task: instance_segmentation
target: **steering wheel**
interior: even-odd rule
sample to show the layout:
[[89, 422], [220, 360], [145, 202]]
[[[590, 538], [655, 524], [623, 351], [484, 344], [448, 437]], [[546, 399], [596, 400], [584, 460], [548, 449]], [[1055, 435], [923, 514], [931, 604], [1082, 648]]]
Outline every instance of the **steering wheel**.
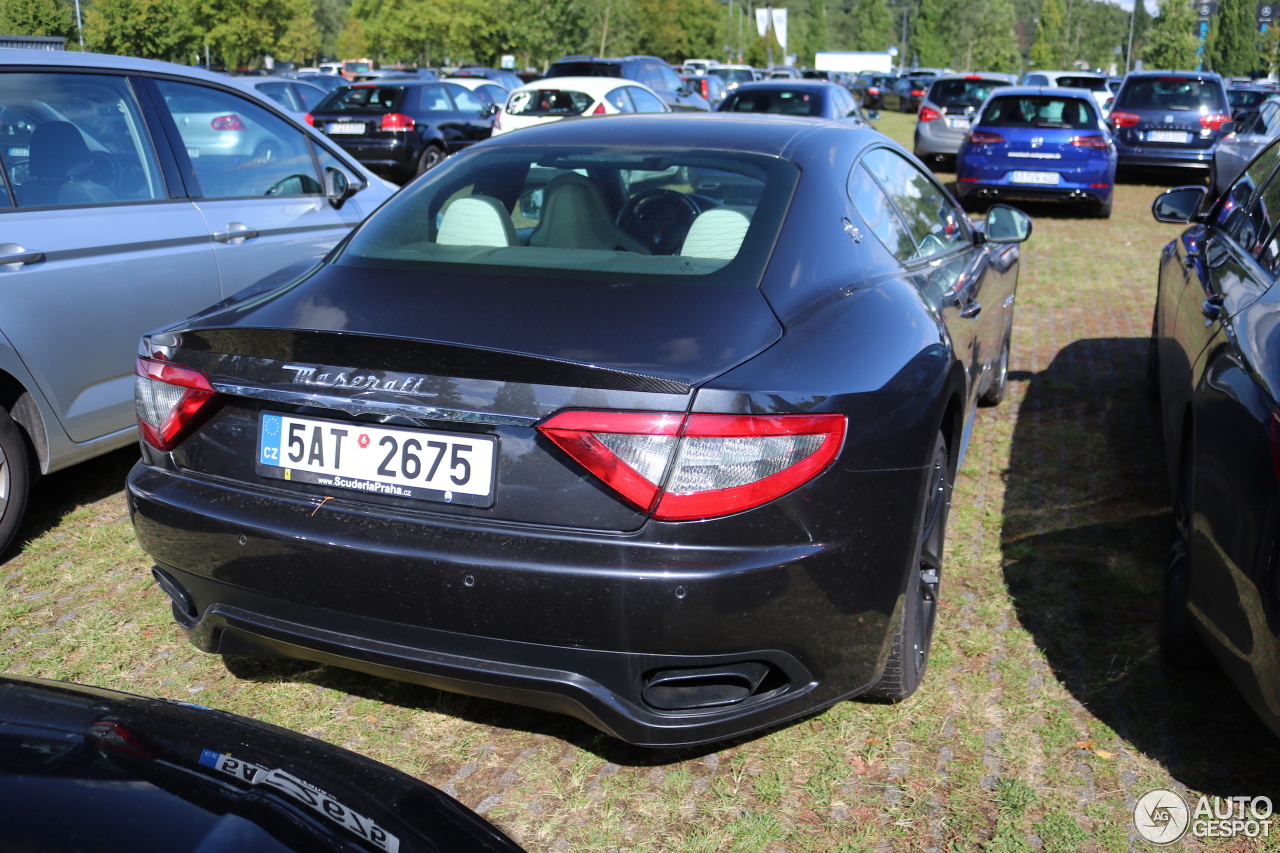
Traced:
[[625, 207], [619, 213], [615, 223], [619, 228], [641, 242], [655, 255], [671, 255], [677, 252], [693, 221], [703, 211], [694, 200], [682, 193], [664, 188], [653, 188], [641, 192], [630, 199]]

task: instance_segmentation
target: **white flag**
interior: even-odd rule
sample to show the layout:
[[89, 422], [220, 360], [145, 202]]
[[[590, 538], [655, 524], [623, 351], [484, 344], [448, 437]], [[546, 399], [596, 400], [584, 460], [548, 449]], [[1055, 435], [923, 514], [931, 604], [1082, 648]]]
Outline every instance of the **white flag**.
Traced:
[[760, 8], [755, 10], [758, 33], [761, 38], [765, 37], [768, 27], [768, 8]]
[[778, 41], [785, 55], [787, 43], [787, 8], [778, 9], [771, 8], [773, 28]]

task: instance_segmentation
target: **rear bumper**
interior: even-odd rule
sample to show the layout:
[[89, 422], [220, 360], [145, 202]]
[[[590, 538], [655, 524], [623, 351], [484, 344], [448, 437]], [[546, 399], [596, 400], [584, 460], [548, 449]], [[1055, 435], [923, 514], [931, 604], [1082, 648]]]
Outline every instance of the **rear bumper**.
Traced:
[[[1005, 160], [989, 163], [980, 158], [973, 158], [962, 151], [957, 162], [956, 194], [960, 198], [982, 198], [994, 200], [1049, 201], [1059, 200], [1072, 202], [1089, 201], [1105, 203], [1112, 197], [1116, 167], [1114, 160], [1073, 168], [1046, 168], [1044, 164], [1060, 162], [1028, 160], [1024, 163], [1011, 163]], [[1059, 174], [1059, 184], [1048, 186], [1013, 182], [1013, 172], [1021, 170], [1037, 172], [1047, 171]]]
[[1117, 138], [1116, 143], [1119, 166], [1162, 168], [1184, 168], [1209, 169], [1212, 163], [1215, 147], [1203, 149], [1196, 149], [1181, 147], [1158, 148], [1149, 146], [1141, 147], [1131, 147], [1124, 144]]
[[914, 150], [917, 156], [941, 155], [954, 155], [958, 153], [968, 133], [968, 129], [949, 128], [944, 124], [945, 117], [927, 122], [917, 121], [914, 137]]
[[[386, 677], [568, 714], [632, 744], [669, 747], [718, 741], [800, 716], [869, 688], [880, 677], [910, 558], [922, 472], [912, 469], [842, 476], [843, 516], [856, 520], [854, 541], [825, 539], [774, 545], [716, 545], [711, 540], [750, 543], [752, 535], [726, 536], [758, 511], [715, 522], [647, 525], [638, 535], [590, 534], [391, 512], [336, 499], [315, 515], [309, 497], [190, 477], [139, 462], [128, 479], [128, 498], [139, 542], [191, 598], [192, 613], [175, 606], [175, 616], [197, 648], [213, 653], [278, 655], [316, 661]], [[696, 710], [660, 711], [644, 702], [644, 685], [655, 672], [748, 662], [767, 663], [771, 680], [736, 705]], [[811, 498], [799, 500], [803, 521], [813, 527]], [[775, 509], [795, 516], [797, 507]]]
[[329, 136], [331, 140], [336, 143], [363, 165], [375, 172], [392, 174], [398, 177], [416, 174], [419, 152], [418, 147], [405, 139], [376, 140], [365, 137], [344, 140], [341, 136]]

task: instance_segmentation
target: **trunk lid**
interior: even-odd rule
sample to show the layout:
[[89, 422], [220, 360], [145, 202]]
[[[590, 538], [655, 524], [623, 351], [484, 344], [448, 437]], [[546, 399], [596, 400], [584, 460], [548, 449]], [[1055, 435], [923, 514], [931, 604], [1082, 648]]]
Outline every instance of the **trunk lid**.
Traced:
[[[150, 349], [176, 363], [203, 371], [223, 397], [214, 414], [172, 452], [177, 466], [194, 472], [307, 495], [492, 520], [618, 531], [636, 530], [648, 516], [604, 486], [535, 429], [535, 423], [562, 409], [685, 412], [698, 385], [751, 358], [777, 340], [782, 330], [758, 288], [676, 284], [634, 284], [456, 273], [426, 275], [410, 271], [326, 265], [298, 284], [240, 301], [148, 339]], [[383, 440], [377, 429], [425, 431], [420, 439], [493, 441], [491, 493], [458, 500], [443, 495], [374, 493], [310, 477], [282, 479], [278, 470], [263, 474], [260, 442], [275, 416], [313, 421], [318, 425]]]

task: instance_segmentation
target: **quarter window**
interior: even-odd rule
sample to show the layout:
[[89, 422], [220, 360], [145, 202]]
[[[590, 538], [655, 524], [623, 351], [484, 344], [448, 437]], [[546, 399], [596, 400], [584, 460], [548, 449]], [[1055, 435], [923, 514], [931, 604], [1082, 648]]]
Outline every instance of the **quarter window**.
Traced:
[[635, 111], [643, 113], [662, 112], [666, 109], [664, 103], [651, 93], [638, 87], [627, 87], [627, 91], [631, 98], [635, 106]]
[[895, 257], [904, 262], [913, 259], [917, 246], [888, 198], [863, 165], [859, 165], [851, 173], [848, 190], [855, 208], [867, 226]]
[[459, 86], [451, 87], [451, 93], [457, 109], [460, 112], [473, 112], [478, 113], [485, 110], [485, 104], [475, 94], [463, 87]]
[[199, 184], [200, 195], [209, 198], [222, 198], [317, 194], [322, 191], [308, 141], [303, 133], [266, 109], [240, 96], [203, 86], [157, 79], [156, 84], [172, 116]]
[[128, 81], [123, 77], [85, 74], [13, 73], [0, 78], [0, 157], [19, 207], [82, 205], [167, 198], [158, 164]]
[[946, 252], [969, 241], [969, 237], [964, 218], [932, 181], [902, 157], [887, 149], [879, 148], [868, 153], [862, 160], [866, 168], [879, 182], [900, 213], [918, 248], [917, 257], [927, 257]]

